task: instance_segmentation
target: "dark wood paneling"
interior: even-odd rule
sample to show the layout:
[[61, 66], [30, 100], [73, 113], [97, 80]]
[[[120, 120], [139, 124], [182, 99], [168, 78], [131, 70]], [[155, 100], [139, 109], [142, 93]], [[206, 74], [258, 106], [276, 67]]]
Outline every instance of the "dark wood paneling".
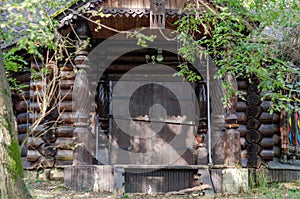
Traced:
[[197, 174], [197, 170], [173, 169], [159, 169], [161, 170], [150, 171], [152, 172], [141, 173], [125, 172], [125, 192], [130, 193], [147, 193], [150, 185], [153, 193], [163, 193], [171, 191], [177, 191], [183, 189], [192, 187], [194, 179], [193, 178], [194, 175]]
[[113, 179], [112, 168], [109, 166], [78, 166], [74, 167], [68, 167], [64, 169], [64, 185], [69, 188], [75, 191], [88, 191], [92, 190], [96, 192], [112, 192], [113, 186]]

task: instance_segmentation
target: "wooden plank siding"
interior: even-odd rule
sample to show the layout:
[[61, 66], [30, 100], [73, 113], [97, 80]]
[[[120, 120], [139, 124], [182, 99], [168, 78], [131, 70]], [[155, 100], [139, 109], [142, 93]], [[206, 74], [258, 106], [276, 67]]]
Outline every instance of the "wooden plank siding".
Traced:
[[78, 166], [72, 167], [72, 166], [64, 168], [64, 186], [71, 189], [75, 191], [93, 190], [95, 192], [113, 192], [113, 178], [112, 167], [107, 165], [107, 166], [101, 165], [103, 166], [99, 166], [93, 165], [95, 166], [88, 165], [90, 166]]
[[288, 169], [284, 168], [278, 169], [273, 168], [271, 169], [249, 169], [249, 179], [251, 179], [257, 182], [261, 179], [263, 178], [264, 179], [268, 182], [291, 182], [299, 180], [300, 172], [300, 168], [296, 169]]

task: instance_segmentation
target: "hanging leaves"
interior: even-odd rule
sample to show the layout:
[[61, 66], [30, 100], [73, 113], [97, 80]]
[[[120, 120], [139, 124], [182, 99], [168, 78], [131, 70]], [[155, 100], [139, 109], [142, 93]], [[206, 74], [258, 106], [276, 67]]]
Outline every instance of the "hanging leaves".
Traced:
[[[244, 78], [250, 80], [255, 75], [259, 81], [258, 87], [262, 92], [261, 99], [270, 98], [272, 101], [272, 109], [269, 111], [276, 111], [285, 110], [289, 112], [300, 109], [299, 103], [300, 93], [299, 84], [300, 80], [299, 57], [299, 34], [300, 11], [299, 4], [294, 1], [286, 1], [282, 0], [276, 1], [254, 1], [218, 0], [210, 1], [211, 3], [204, 2], [200, 0], [195, 0], [182, 11], [188, 14], [176, 22], [177, 26], [177, 33], [182, 44], [179, 50], [180, 55], [188, 61], [194, 61], [201, 52], [195, 50], [196, 46], [205, 48], [204, 52], [212, 57], [219, 69], [214, 78], [224, 79], [226, 73], [229, 71], [237, 78]], [[241, 96], [241, 93], [230, 89], [228, 82], [224, 81], [223, 88], [227, 91], [223, 101], [225, 107], [230, 106], [230, 98], [234, 93]], [[180, 67], [184, 74], [189, 75], [188, 69]], [[292, 81], [287, 81], [287, 76], [293, 76]], [[189, 39], [187, 35], [191, 35], [193, 39]]]

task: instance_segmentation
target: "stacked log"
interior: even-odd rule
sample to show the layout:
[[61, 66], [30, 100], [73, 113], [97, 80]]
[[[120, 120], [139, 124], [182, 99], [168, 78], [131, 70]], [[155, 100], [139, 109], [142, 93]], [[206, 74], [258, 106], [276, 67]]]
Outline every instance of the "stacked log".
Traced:
[[[240, 125], [238, 130], [240, 131], [241, 152], [241, 164], [242, 166], [246, 166], [247, 165], [248, 157], [247, 148], [246, 135], [248, 130], [246, 125], [247, 123], [247, 118], [245, 114], [247, 107], [247, 102], [246, 102], [241, 98], [239, 96], [237, 103], [236, 111], [237, 119], [238, 124]], [[247, 81], [242, 79], [238, 79], [237, 82], [238, 90], [247, 93], [248, 86]]]
[[248, 88], [247, 104], [247, 108], [245, 113], [247, 118], [247, 126], [248, 130], [246, 134], [246, 138], [248, 143], [247, 147], [248, 159], [247, 166], [256, 168], [260, 166], [261, 162], [261, 159], [259, 155], [262, 149], [261, 142], [261, 140], [257, 139], [251, 139], [254, 134], [258, 134], [260, 138], [264, 136], [261, 136], [261, 132], [262, 133], [259, 129], [261, 125], [261, 122], [258, 118], [260, 117], [262, 113], [262, 109], [260, 105], [261, 104], [260, 99], [260, 92], [257, 87], [258, 85], [258, 80], [254, 79], [253, 79], [249, 85]]
[[29, 105], [30, 96], [29, 93], [30, 93], [29, 88], [31, 76], [31, 72], [25, 72], [23, 73], [19, 73], [16, 77], [16, 79], [21, 86], [23, 85], [24, 86], [21, 91], [17, 92], [16, 95], [16, 100], [14, 104], [14, 107], [17, 120], [18, 139], [21, 147], [21, 157], [24, 158], [27, 156], [28, 148], [26, 143], [27, 137], [28, 137], [27, 132], [30, 126], [30, 124], [34, 119], [34, 115], [27, 112], [27, 109]]
[[74, 116], [72, 100], [73, 98], [73, 89], [75, 74], [72, 66], [66, 65], [60, 67], [60, 76], [61, 78], [59, 82], [59, 101], [60, 121], [54, 133], [56, 137], [56, 141], [55, 141], [54, 145], [57, 150], [57, 152], [54, 158], [54, 164], [56, 168], [62, 168], [73, 164], [73, 155], [74, 141], [73, 137], [74, 127]]
[[241, 138], [240, 141], [242, 151], [241, 155], [243, 166], [254, 167], [259, 167], [262, 161], [272, 161], [276, 155], [278, 158], [280, 155], [280, 149], [279, 124], [280, 118], [279, 114], [275, 113], [271, 114], [269, 112], [270, 105], [270, 101], [260, 101], [260, 92], [257, 86], [257, 80], [253, 79], [250, 84], [244, 80], [238, 80], [238, 86], [239, 90], [247, 91], [246, 102], [239, 99], [237, 106], [237, 110], [238, 122], [240, 125], [239, 129]]
[[[47, 117], [41, 118], [40, 110], [41, 110], [43, 99], [42, 97], [46, 88], [48, 79], [45, 81], [35, 79], [40, 71], [41, 67], [44, 67], [44, 65], [36, 62], [32, 62], [31, 65], [32, 74], [29, 81], [29, 89], [19, 96], [25, 98], [29, 101], [23, 102], [17, 104], [19, 109], [27, 112], [17, 116], [17, 120], [18, 124], [23, 124], [18, 126], [19, 127], [19, 131], [24, 132], [25, 126], [27, 129], [31, 128], [30, 132], [27, 132], [27, 146], [28, 150], [27, 154], [26, 159], [23, 159], [23, 165], [26, 165], [28, 169], [39, 167], [45, 167], [43, 168], [53, 167], [53, 164], [47, 164], [46, 166], [44, 159], [50, 159], [52, 162], [55, 151], [50, 155], [41, 153], [41, 148], [47, 143], [51, 143], [56, 139], [52, 136], [51, 130], [49, 125], [46, 125], [49, 121]], [[35, 128], [30, 125], [36, 123], [39, 118], [40, 120]], [[26, 107], [22, 106], [23, 103], [27, 103]], [[50, 113], [48, 117], [52, 116]], [[51, 66], [56, 66], [52, 64]]]
[[[40, 122], [36, 128], [32, 129], [32, 125], [41, 117], [40, 111], [41, 103], [41, 97], [45, 91], [45, 87], [48, 86], [53, 75], [51, 74], [47, 77], [46, 81], [37, 80], [36, 77], [41, 68], [46, 66], [32, 61], [31, 66], [32, 72], [28, 72], [22, 73], [17, 76], [17, 79], [21, 85], [27, 85], [22, 92], [17, 92], [17, 100], [15, 103], [15, 110], [18, 126], [18, 137], [19, 143], [23, 146], [21, 150], [22, 159], [24, 168], [31, 169], [42, 167], [46, 168], [59, 167], [72, 164], [73, 155], [73, 123], [74, 119], [72, 111], [72, 89], [75, 76], [72, 67], [60, 67], [60, 73], [61, 77], [59, 81], [59, 88], [55, 91], [60, 98], [58, 107], [53, 109], [57, 104], [50, 105], [46, 110], [50, 112], [46, 117], [41, 118]], [[48, 65], [50, 69], [57, 69], [55, 63], [51, 63]], [[28, 132], [31, 127], [30, 133]]]

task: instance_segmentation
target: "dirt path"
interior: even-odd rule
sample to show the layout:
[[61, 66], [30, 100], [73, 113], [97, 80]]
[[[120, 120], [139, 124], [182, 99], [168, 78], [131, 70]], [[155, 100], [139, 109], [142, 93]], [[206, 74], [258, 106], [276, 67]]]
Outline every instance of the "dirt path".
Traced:
[[30, 192], [34, 198], [39, 199], [88, 199], [99, 199], [97, 198], [105, 199], [114, 198], [112, 194], [110, 193], [103, 193], [83, 192], [78, 192], [72, 191], [64, 187], [62, 182], [58, 181], [29, 181], [31, 182], [26, 182], [27, 187]]

